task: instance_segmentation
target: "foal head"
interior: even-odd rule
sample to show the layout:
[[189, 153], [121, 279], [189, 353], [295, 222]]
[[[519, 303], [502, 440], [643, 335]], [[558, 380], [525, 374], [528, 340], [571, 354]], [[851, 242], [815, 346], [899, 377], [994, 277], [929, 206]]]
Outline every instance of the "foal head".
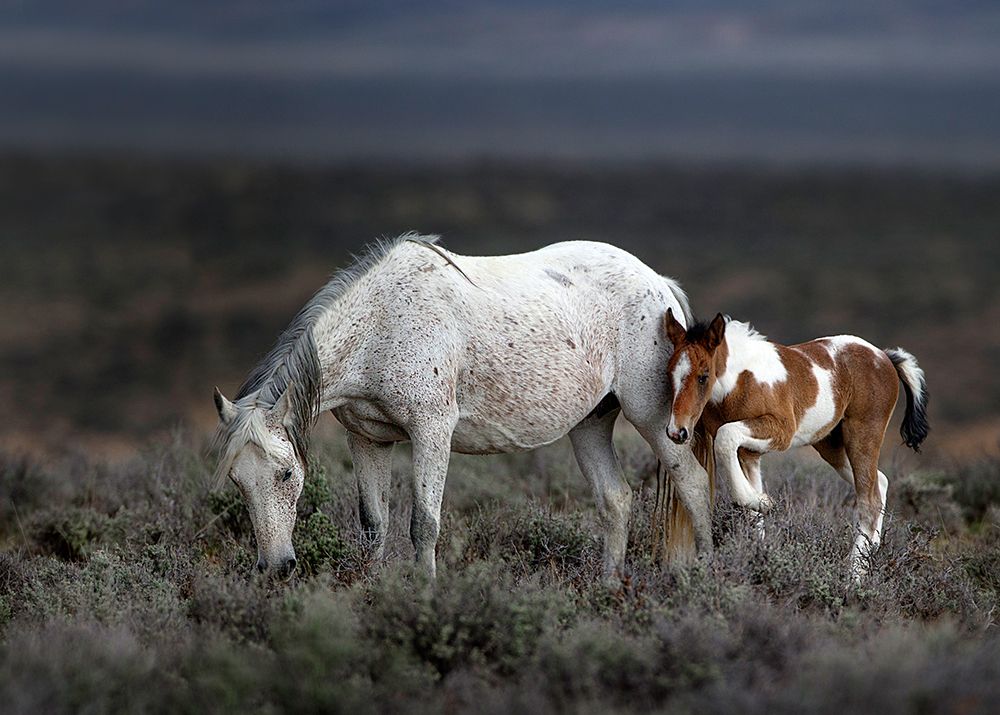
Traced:
[[689, 440], [711, 395], [718, 374], [724, 367], [726, 349], [719, 350], [725, 341], [726, 318], [720, 313], [708, 324], [698, 323], [687, 329], [673, 316], [672, 310], [668, 309], [664, 322], [666, 334], [675, 348], [667, 368], [672, 389], [673, 399], [668, 427], [668, 435], [675, 443], [684, 444]]

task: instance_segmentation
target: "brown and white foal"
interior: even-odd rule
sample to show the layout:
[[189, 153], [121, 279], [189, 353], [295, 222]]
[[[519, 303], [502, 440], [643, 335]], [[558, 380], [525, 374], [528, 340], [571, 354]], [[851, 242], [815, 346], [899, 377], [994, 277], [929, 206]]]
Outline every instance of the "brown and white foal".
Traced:
[[746, 323], [730, 320], [720, 314], [709, 324], [696, 324], [686, 330], [668, 309], [665, 320], [666, 333], [675, 348], [667, 367], [674, 393], [667, 435], [677, 443], [687, 442], [700, 418], [715, 441], [716, 468], [728, 477], [734, 501], [762, 515], [771, 507], [771, 499], [765, 494], [760, 469], [761, 454], [809, 444], [855, 489], [858, 534], [851, 552], [851, 571], [856, 581], [865, 573], [867, 556], [880, 543], [888, 480], [878, 468], [879, 451], [899, 393], [897, 381], [902, 381], [908, 402], [900, 431], [906, 444], [917, 452], [929, 430], [926, 415], [927, 394], [924, 375], [913, 356], [899, 348], [884, 351], [855, 336], [826, 337], [789, 347], [770, 342]]

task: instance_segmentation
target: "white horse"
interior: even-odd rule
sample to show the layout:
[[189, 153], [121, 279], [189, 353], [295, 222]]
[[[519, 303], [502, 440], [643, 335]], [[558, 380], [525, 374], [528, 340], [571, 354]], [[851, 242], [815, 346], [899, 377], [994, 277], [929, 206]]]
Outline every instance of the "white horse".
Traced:
[[610, 576], [623, 566], [632, 496], [612, 446], [613, 426], [619, 411], [637, 428], [668, 472], [689, 515], [698, 553], [711, 552], [708, 477], [688, 445], [677, 445], [666, 436], [671, 396], [664, 368], [674, 348], [662, 331], [666, 309], [690, 322], [690, 310], [685, 294], [674, 281], [661, 276], [630, 254], [604, 243], [561, 242], [527, 254], [493, 257], [459, 256], [436, 246], [436, 238], [409, 234], [376, 245], [354, 265], [338, 274], [304, 306], [270, 352], [249, 375], [232, 403], [216, 389], [215, 400], [221, 422], [219, 478], [230, 477], [242, 493], [250, 514], [258, 546], [258, 569], [289, 575], [295, 566], [292, 538], [297, 498], [302, 490], [309, 433], [319, 413], [329, 409], [346, 428], [358, 484], [361, 525], [381, 557], [387, 526], [391, 451], [395, 442], [412, 441], [413, 499], [410, 533], [418, 562], [433, 576], [441, 506], [450, 453], [485, 454], [527, 450], [553, 442], [568, 432], [580, 467], [592, 486], [604, 528], [604, 568]]

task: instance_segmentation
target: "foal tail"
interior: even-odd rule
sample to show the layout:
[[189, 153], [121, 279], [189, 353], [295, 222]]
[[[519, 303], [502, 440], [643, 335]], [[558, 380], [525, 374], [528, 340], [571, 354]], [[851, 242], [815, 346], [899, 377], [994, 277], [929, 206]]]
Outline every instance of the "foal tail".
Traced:
[[906, 445], [917, 452], [930, 431], [926, 413], [928, 395], [924, 373], [913, 356], [900, 347], [884, 351], [894, 366], [903, 385], [906, 396], [906, 409], [900, 432]]
[[[663, 562], [667, 562], [692, 558], [695, 554], [694, 528], [688, 512], [678, 498], [673, 481], [665, 472], [662, 465], [658, 464], [657, 475], [657, 492], [652, 519], [653, 547], [652, 553], [655, 560], [659, 554]], [[696, 458], [708, 474], [710, 504], [714, 502], [715, 484], [715, 466], [713, 440], [700, 422], [695, 428], [692, 443], [692, 450]]]

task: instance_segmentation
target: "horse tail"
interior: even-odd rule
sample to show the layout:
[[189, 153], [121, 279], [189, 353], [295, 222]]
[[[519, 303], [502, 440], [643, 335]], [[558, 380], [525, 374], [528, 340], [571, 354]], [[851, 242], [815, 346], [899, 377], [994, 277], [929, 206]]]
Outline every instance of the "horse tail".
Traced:
[[919, 453], [921, 443], [925, 440], [930, 430], [926, 412], [928, 396], [924, 372], [911, 354], [899, 347], [884, 351], [894, 365], [906, 395], [906, 408], [900, 431], [906, 445]]
[[[655, 560], [662, 546], [662, 560], [665, 562], [692, 558], [695, 554], [694, 526], [687, 510], [677, 497], [675, 485], [672, 480], [658, 464], [657, 483], [657, 501], [654, 507], [654, 544], [653, 555]], [[700, 421], [695, 428], [692, 443], [692, 450], [695, 457], [708, 474], [709, 488], [709, 504], [714, 503], [715, 485], [715, 466], [713, 440]]]

